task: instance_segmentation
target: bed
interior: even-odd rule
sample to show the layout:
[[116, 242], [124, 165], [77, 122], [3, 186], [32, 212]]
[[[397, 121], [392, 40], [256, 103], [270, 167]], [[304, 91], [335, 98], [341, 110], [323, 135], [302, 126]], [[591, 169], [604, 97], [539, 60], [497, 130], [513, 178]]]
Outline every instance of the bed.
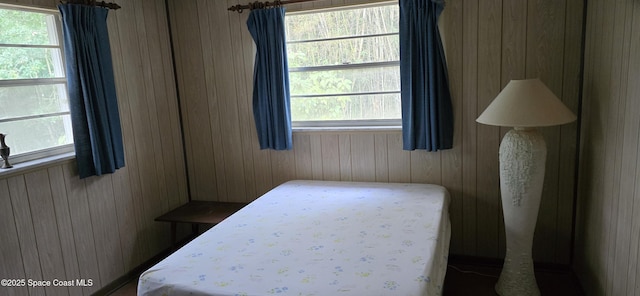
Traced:
[[446, 270], [450, 233], [448, 210], [449, 196], [445, 188], [436, 185], [418, 184], [312, 181], [289, 181], [268, 192], [222, 222], [204, 233], [142, 274], [138, 283], [138, 295], [318, 295], [352, 295], [356, 296], [391, 295], [440, 295]]

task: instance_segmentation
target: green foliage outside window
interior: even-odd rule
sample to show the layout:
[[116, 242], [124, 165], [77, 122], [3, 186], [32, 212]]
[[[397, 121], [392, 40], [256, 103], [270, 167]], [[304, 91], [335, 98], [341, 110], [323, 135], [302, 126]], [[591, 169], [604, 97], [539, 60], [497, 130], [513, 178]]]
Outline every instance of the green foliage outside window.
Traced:
[[290, 72], [290, 88], [292, 96], [292, 120], [297, 121], [320, 120], [396, 119], [400, 117], [400, 99], [398, 93], [390, 93], [365, 95], [357, 93], [378, 92], [400, 92], [400, 83], [398, 66], [376, 67], [363, 67], [336, 69], [320, 69], [296, 71], [296, 68], [324, 66], [354, 65], [378, 62], [399, 62], [399, 40], [398, 36], [399, 16], [398, 5], [394, 4], [361, 8], [287, 15], [285, 19], [288, 44], [287, 49]]
[[[64, 83], [46, 82], [50, 78], [63, 78], [64, 74], [60, 65], [55, 65], [54, 58], [61, 60], [61, 53], [58, 47], [55, 25], [54, 15], [51, 14], [0, 8], [0, 80], [5, 82], [0, 88], [0, 120], [28, 116], [48, 114], [68, 111], [68, 102]], [[8, 134], [7, 143], [12, 148], [12, 155], [58, 146], [71, 143], [69, 120], [69, 115], [58, 115], [47, 117], [5, 122], [0, 123], [0, 132]], [[34, 85], [14, 84], [11, 80], [36, 79]]]

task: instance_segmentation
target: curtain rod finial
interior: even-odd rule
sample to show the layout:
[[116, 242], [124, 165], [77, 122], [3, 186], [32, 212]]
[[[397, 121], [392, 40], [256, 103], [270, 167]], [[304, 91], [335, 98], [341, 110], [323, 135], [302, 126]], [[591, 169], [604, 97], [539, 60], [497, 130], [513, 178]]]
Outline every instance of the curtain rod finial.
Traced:
[[230, 11], [237, 11], [238, 13], [242, 13], [243, 11], [242, 5], [234, 5], [236, 6], [232, 6], [227, 9]]

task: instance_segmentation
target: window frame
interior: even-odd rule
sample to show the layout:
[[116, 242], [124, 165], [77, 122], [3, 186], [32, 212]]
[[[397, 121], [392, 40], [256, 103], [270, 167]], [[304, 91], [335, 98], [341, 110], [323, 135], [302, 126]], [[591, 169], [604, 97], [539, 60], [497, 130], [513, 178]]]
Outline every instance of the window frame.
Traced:
[[[300, 120], [296, 121], [292, 119], [292, 127], [294, 131], [331, 130], [357, 130], [400, 129], [402, 124], [401, 113], [400, 118], [392, 119], [367, 119], [345, 120], [314, 120], [304, 121]], [[302, 72], [318, 70], [342, 70], [372, 68], [389, 67], [400, 67], [400, 59], [393, 61], [389, 61], [347, 64], [327, 65], [303, 67], [289, 67], [288, 72]], [[384, 1], [384, 2], [350, 5], [335, 7], [294, 11], [286, 13], [285, 17], [293, 15], [310, 14], [353, 9], [397, 5], [397, 1]], [[353, 36], [347, 36], [291, 41], [287, 41], [287, 47], [291, 44], [295, 44], [326, 41], [331, 41], [366, 38], [393, 36], [399, 36], [399, 31], [394, 33], [382, 33]], [[318, 98], [351, 95], [349, 96], [366, 95], [391, 94], [396, 94], [400, 95], [401, 91], [399, 88], [397, 91], [381, 91], [340, 93], [334, 94], [310, 95], [308, 94], [296, 95], [291, 94], [291, 98], [302, 98], [309, 97]]]
[[[52, 22], [47, 24], [49, 32], [55, 32], [55, 38], [57, 45], [38, 45], [16, 44], [8, 44], [0, 43], [0, 47], [42, 48], [49, 49], [58, 49], [60, 53], [59, 57], [53, 56], [52, 61], [55, 67], [64, 75], [60, 77], [0, 80], [0, 87], [34, 86], [41, 85], [63, 85], [68, 103], [68, 82], [65, 69], [66, 64], [64, 50], [63, 40], [62, 19], [59, 11], [52, 9], [39, 8], [0, 3], [0, 9], [21, 11], [26, 12], [48, 14], [52, 16]], [[11, 164], [17, 164], [72, 153], [73, 155], [75, 151], [73, 142], [72, 143], [42, 149], [23, 153], [10, 155], [10, 160]], [[70, 110], [40, 114], [15, 117], [4, 119], [0, 119], [0, 123], [31, 119], [42, 118], [64, 115], [70, 115]], [[70, 120], [64, 125], [68, 125], [72, 133]], [[71, 132], [71, 139], [74, 140]]]

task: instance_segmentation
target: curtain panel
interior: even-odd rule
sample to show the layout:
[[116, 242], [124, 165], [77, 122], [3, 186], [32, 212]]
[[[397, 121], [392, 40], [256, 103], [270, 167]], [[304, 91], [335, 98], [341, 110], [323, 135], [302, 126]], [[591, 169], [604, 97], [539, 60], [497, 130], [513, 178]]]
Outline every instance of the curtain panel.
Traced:
[[68, 85], [70, 110], [73, 130], [75, 150], [80, 178], [111, 173], [124, 166], [124, 152], [112, 63], [111, 53], [106, 22], [108, 9], [99, 7], [74, 4], [60, 4], [58, 7], [62, 15], [66, 69]]
[[399, 0], [400, 10], [400, 60], [402, 115], [403, 149], [408, 150], [423, 149], [429, 151], [434, 151], [453, 148], [453, 114], [444, 52], [438, 28], [438, 19], [444, 7], [443, 1], [429, 0]]
[[288, 150], [292, 149], [292, 134], [290, 108], [290, 95], [284, 19], [285, 9], [281, 7], [252, 10], [247, 21], [247, 27], [256, 45], [256, 52], [254, 68], [253, 103], [254, 118], [261, 149]]

